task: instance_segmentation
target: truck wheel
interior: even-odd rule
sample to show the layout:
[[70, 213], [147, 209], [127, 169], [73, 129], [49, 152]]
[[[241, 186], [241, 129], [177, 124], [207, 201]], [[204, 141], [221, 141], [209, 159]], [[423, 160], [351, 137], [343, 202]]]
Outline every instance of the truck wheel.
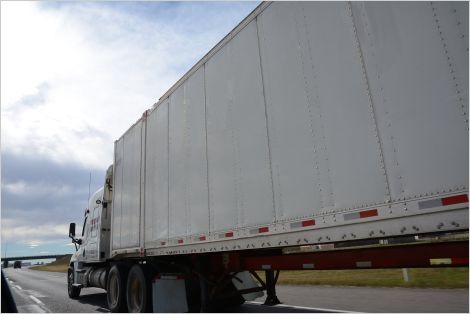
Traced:
[[74, 280], [74, 272], [73, 268], [70, 267], [68, 270], [68, 277], [67, 275], [68, 283], [68, 293], [69, 297], [73, 299], [77, 299], [79, 297], [81, 289], [80, 287], [73, 286]]
[[127, 288], [126, 290], [128, 310], [129, 312], [138, 313], [142, 313], [151, 311], [150, 302], [151, 298], [150, 287], [150, 283], [146, 279], [144, 274], [144, 270], [141, 265], [135, 264], [131, 269], [128, 276], [127, 283]]
[[106, 284], [107, 296], [108, 309], [112, 312], [127, 312], [126, 299], [126, 295], [125, 293], [126, 289], [126, 285], [127, 273], [126, 268], [122, 266], [115, 265], [111, 267], [108, 275]]

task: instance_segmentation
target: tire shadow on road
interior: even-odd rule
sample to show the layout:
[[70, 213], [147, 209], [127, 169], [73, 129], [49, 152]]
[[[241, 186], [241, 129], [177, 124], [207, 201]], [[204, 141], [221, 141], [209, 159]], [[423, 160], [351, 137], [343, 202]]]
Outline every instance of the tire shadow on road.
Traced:
[[79, 302], [84, 304], [93, 305], [98, 307], [97, 311], [102, 312], [110, 312], [107, 309], [106, 291], [102, 293], [84, 294], [80, 296], [77, 300]]

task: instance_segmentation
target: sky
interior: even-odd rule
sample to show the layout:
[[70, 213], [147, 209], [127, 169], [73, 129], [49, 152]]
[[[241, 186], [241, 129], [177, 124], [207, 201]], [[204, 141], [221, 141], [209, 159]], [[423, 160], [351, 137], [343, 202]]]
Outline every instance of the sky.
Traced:
[[1, 252], [2, 256], [16, 256], [72, 253], [74, 248], [67, 236], [69, 222], [75, 222], [80, 229], [89, 193], [95, 191], [103, 184], [105, 171], [113, 159], [113, 143], [185, 73], [234, 27], [257, 6], [259, 2], [9, 2], [1, 1]]

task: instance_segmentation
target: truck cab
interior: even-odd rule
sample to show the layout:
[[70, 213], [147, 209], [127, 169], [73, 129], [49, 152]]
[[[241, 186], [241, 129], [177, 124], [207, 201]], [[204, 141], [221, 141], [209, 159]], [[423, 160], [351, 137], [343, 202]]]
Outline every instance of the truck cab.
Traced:
[[85, 211], [84, 220], [81, 235], [81, 237], [77, 239], [79, 246], [77, 251], [73, 254], [72, 259], [81, 262], [89, 263], [98, 262], [102, 262], [109, 258], [110, 220], [110, 214], [107, 207], [103, 207], [103, 195], [104, 188], [101, 188], [94, 193], [89, 202], [88, 207]]
[[109, 248], [110, 244], [111, 220], [111, 209], [112, 189], [111, 185], [112, 179], [112, 167], [109, 167], [106, 178], [105, 185], [94, 193], [91, 197], [84, 213], [84, 219], [81, 234], [75, 235], [75, 223], [70, 223], [69, 236], [76, 247], [76, 251], [72, 256], [70, 261], [68, 274], [69, 288], [69, 296], [74, 297], [78, 297], [81, 287], [96, 286], [103, 287], [106, 274], [106, 268], [104, 265], [110, 256], [110, 252]]
[[92, 263], [96, 263], [105, 262], [110, 256], [110, 252], [109, 248], [110, 244], [111, 220], [112, 188], [112, 171], [114, 167], [110, 166], [106, 174], [106, 178], [104, 186], [97, 190], [90, 198], [84, 213], [84, 220], [80, 237], [75, 235], [75, 223], [70, 223], [69, 237], [72, 238], [72, 242], [76, 245], [76, 252], [72, 255], [71, 262]]

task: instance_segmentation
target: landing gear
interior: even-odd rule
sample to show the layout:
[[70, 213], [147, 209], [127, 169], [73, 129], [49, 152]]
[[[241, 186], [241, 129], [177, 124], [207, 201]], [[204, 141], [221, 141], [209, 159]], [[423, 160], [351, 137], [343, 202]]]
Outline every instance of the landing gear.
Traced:
[[275, 286], [277, 282], [279, 275], [279, 271], [277, 271], [275, 276], [273, 270], [267, 270], [265, 271], [266, 283], [266, 287], [267, 297], [264, 303], [264, 305], [268, 305], [270, 306], [274, 305], [279, 304], [281, 303], [276, 294], [276, 291]]

